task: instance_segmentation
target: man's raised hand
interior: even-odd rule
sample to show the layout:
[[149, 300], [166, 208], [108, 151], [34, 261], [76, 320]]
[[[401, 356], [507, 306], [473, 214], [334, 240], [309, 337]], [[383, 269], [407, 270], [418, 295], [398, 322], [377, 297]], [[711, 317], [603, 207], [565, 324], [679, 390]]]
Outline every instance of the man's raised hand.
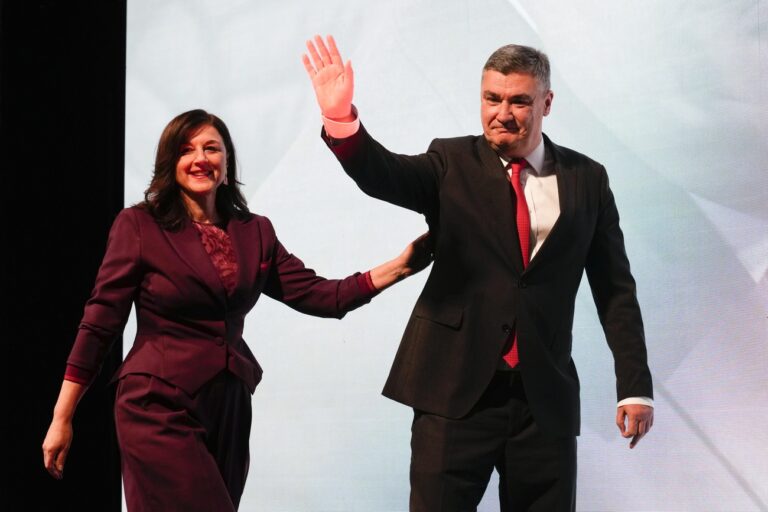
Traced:
[[354, 77], [350, 60], [344, 63], [332, 36], [327, 36], [327, 45], [320, 36], [316, 35], [313, 40], [308, 40], [306, 44], [309, 55], [303, 53], [302, 58], [304, 66], [313, 85], [322, 114], [327, 118], [337, 121], [351, 121], [355, 119], [352, 110], [352, 101], [354, 85]]

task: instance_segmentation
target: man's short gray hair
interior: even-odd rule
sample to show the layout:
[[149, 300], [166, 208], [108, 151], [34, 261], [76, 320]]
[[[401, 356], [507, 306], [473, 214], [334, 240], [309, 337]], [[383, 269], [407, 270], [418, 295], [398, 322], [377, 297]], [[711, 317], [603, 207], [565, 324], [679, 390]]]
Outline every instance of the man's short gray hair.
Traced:
[[520, 45], [510, 44], [501, 47], [494, 52], [488, 59], [482, 71], [493, 70], [505, 74], [515, 73], [528, 74], [534, 76], [546, 91], [550, 89], [550, 67], [549, 60], [546, 54], [534, 48]]

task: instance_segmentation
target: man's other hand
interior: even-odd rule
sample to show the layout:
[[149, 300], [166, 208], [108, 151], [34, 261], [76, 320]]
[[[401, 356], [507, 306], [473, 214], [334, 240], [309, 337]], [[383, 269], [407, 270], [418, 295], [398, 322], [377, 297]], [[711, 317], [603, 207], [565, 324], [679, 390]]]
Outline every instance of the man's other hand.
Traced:
[[616, 423], [621, 433], [624, 438], [632, 438], [628, 448], [634, 448], [637, 444], [650, 430], [653, 424], [654, 416], [654, 408], [643, 405], [630, 404], [622, 406], [617, 409]]

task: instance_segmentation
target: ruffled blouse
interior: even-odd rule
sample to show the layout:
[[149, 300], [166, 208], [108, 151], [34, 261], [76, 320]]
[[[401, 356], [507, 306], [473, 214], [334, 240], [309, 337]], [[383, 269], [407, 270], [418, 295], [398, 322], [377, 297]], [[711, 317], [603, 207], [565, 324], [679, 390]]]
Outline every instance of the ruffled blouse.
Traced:
[[231, 295], [234, 293], [237, 278], [238, 266], [234, 249], [230, 237], [226, 231], [217, 225], [213, 224], [205, 224], [193, 222], [194, 226], [200, 234], [203, 246], [218, 274], [228, 294]]

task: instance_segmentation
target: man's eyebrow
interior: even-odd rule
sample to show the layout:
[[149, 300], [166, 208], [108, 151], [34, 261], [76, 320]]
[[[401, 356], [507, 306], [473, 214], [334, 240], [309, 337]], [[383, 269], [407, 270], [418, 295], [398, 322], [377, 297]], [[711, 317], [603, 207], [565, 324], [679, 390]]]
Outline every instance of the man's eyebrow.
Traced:
[[533, 102], [534, 98], [531, 96], [527, 94], [518, 94], [520, 95], [515, 95], [509, 98], [511, 102], [515, 102], [528, 103]]
[[[519, 94], [508, 97], [510, 103], [531, 103], [534, 101], [534, 97], [527, 94]], [[495, 99], [501, 99], [502, 95], [492, 91], [487, 90], [483, 92], [483, 97]]]

